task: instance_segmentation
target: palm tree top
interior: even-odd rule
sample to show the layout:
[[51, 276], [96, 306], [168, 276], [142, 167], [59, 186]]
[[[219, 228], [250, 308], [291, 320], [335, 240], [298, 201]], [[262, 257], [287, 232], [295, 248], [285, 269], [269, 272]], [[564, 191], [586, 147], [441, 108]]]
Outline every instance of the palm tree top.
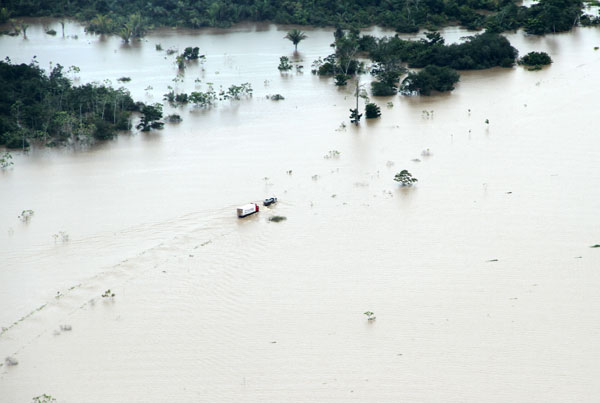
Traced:
[[288, 32], [284, 38], [289, 40], [295, 45], [296, 49], [299, 42], [307, 38], [307, 35], [303, 32], [297, 29], [293, 29]]

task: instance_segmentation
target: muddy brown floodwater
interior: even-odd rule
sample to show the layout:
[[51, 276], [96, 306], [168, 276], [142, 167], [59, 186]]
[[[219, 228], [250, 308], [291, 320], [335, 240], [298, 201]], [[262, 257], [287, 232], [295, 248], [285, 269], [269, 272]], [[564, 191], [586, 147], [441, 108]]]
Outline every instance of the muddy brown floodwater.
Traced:
[[[17, 403], [48, 392], [60, 402], [293, 402], [598, 402], [600, 395], [600, 251], [589, 247], [600, 242], [600, 141], [597, 122], [600, 75], [600, 30], [586, 29], [538, 38], [518, 32], [506, 35], [522, 55], [532, 50], [549, 52], [555, 64], [535, 73], [519, 68], [464, 72], [454, 93], [428, 97], [393, 97], [373, 100], [382, 107], [382, 118], [352, 127], [347, 120], [353, 92], [310, 74], [310, 62], [331, 52], [332, 30], [310, 28], [295, 57], [291, 43], [283, 39], [287, 27], [248, 24], [227, 30], [158, 30], [130, 46], [115, 38], [86, 35], [78, 24], [68, 23], [64, 39], [57, 21], [35, 22], [28, 30], [28, 38], [0, 36], [0, 50], [14, 62], [29, 62], [34, 55], [45, 70], [50, 63], [81, 67], [77, 83], [132, 77], [125, 85], [137, 101], [158, 102], [171, 86], [181, 91], [251, 82], [253, 99], [222, 103], [210, 110], [165, 107], [167, 113], [179, 112], [184, 122], [156, 132], [125, 135], [87, 150], [35, 149], [25, 154], [13, 151], [15, 167], [0, 173], [0, 327], [0, 359], [13, 356], [20, 364], [0, 367], [0, 401]], [[154, 49], [159, 42], [163, 49], [199, 46], [207, 62], [189, 65], [182, 82], [175, 82], [174, 57]], [[275, 195], [280, 202], [247, 219], [237, 220], [234, 207]], [[276, 67], [282, 54], [302, 60], [305, 73], [280, 74]], [[403, 168], [420, 180], [414, 188], [399, 188], [392, 179]], [[451, 27], [442, 33], [451, 42], [473, 33]], [[28, 224], [16, 219], [24, 208], [36, 211]], [[61, 230], [70, 236], [67, 242], [52, 239]], [[265, 97], [278, 92], [286, 98], [276, 103]], [[44, 35], [43, 26], [53, 26], [58, 36]], [[275, 214], [288, 217], [278, 224], [267, 219]], [[107, 288], [117, 295], [113, 298], [100, 297]], [[366, 321], [367, 310], [375, 312], [376, 321]], [[332, 149], [341, 152], [338, 157], [324, 158]]]

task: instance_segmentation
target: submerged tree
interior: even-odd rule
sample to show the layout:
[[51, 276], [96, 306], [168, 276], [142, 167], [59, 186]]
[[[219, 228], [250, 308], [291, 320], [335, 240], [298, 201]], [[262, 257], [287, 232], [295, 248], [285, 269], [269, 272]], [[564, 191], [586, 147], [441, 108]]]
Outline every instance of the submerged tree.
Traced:
[[365, 114], [366, 119], [371, 119], [380, 117], [381, 115], [380, 107], [374, 103], [367, 103], [365, 106]]
[[418, 181], [418, 179], [413, 177], [407, 170], [402, 170], [402, 171], [396, 174], [394, 178], [394, 180], [398, 182], [403, 186], [412, 186], [414, 183]]
[[521, 65], [532, 66], [536, 66], [547, 65], [552, 63], [551, 57], [545, 52], [538, 52], [532, 51], [527, 54], [520, 59], [518, 63]]
[[140, 123], [136, 127], [142, 131], [148, 131], [151, 129], [159, 129], [163, 127], [164, 123], [159, 121], [163, 117], [162, 104], [156, 103], [152, 105], [144, 105], [141, 111], [142, 115]]
[[297, 47], [299, 43], [303, 40], [307, 38], [307, 35], [303, 32], [297, 29], [292, 29], [292, 30], [288, 32], [284, 38], [289, 40], [293, 43], [295, 47], [295, 51], [297, 51]]
[[356, 82], [355, 96], [356, 98], [356, 106], [354, 109], [350, 109], [351, 114], [350, 115], [350, 119], [351, 123], [353, 123], [358, 126], [360, 120], [362, 116], [363, 115], [359, 113], [359, 97], [361, 97], [361, 86], [360, 84], [359, 77], [357, 77]]
[[453, 69], [449, 67], [440, 67], [433, 65], [428, 65], [425, 68], [418, 72], [410, 72], [406, 78], [402, 82], [402, 93], [407, 94], [431, 95], [431, 91], [445, 92], [454, 90], [454, 85], [459, 81], [460, 77], [458, 73]]
[[20, 24], [19, 25], [24, 39], [28, 39], [27, 38], [26, 32], [29, 26], [29, 24], [27, 24], [24, 22], [20, 22]]
[[283, 72], [290, 70], [294, 67], [293, 66], [290, 62], [289, 58], [286, 56], [281, 56], [280, 58], [280, 62], [278, 66], [278, 69]]

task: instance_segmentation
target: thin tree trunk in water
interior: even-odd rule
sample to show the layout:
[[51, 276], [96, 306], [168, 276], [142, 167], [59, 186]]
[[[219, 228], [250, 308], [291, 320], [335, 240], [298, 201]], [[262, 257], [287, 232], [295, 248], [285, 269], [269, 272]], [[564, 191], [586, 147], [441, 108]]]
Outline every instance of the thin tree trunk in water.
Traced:
[[355, 124], [357, 127], [359, 123], [358, 120], [358, 112], [359, 94], [359, 78], [357, 75], [356, 84], [356, 117]]

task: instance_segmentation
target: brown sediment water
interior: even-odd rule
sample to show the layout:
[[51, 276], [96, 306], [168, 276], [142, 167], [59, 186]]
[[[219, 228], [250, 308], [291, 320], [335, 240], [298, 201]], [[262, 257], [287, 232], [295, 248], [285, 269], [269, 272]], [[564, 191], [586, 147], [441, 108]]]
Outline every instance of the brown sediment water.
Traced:
[[[381, 106], [382, 118], [353, 126], [347, 122], [354, 88], [336, 88], [331, 80], [310, 75], [311, 61], [331, 53], [332, 29], [309, 29], [297, 55], [284, 37], [287, 27], [245, 24], [228, 30], [156, 30], [138, 43], [123, 45], [118, 38], [87, 35], [79, 24], [67, 23], [65, 39], [56, 20], [31, 24], [27, 38], [0, 36], [0, 50], [16, 64], [36, 58], [45, 70], [50, 62], [81, 67], [76, 84], [131, 76], [125, 85], [137, 101], [160, 102], [170, 86], [181, 92], [251, 82], [254, 92], [252, 99], [222, 102], [211, 110], [165, 107], [165, 112], [181, 114], [183, 122], [155, 132], [130, 134], [85, 150], [36, 148], [27, 153], [13, 152], [15, 166], [0, 173], [0, 326], [7, 328], [0, 336], [0, 358], [14, 356], [20, 364], [0, 367], [0, 401], [19, 402], [47, 392], [62, 402], [138, 401], [241, 402], [412, 401], [425, 402], [596, 402], [599, 398], [600, 250], [588, 247], [600, 242], [600, 144], [596, 125], [600, 82], [600, 30], [581, 28], [565, 34], [531, 37], [519, 32], [506, 35], [522, 55], [532, 50], [549, 52], [555, 63], [535, 73], [519, 68], [463, 72], [455, 92], [429, 97], [392, 97], [372, 100]], [[182, 82], [174, 82], [178, 69], [165, 49], [198, 46], [207, 61], [188, 65]], [[280, 202], [242, 221], [236, 217], [236, 206], [276, 195]], [[280, 74], [276, 67], [282, 54], [303, 62], [305, 73]], [[399, 188], [392, 177], [405, 168], [420, 180], [413, 188]], [[472, 32], [450, 27], [442, 32], [448, 41], [456, 41]], [[24, 208], [36, 211], [28, 224], [16, 218]], [[70, 235], [67, 242], [52, 239], [61, 230]], [[59, 35], [44, 35], [43, 26], [52, 26]], [[277, 102], [265, 98], [278, 92], [286, 98]], [[367, 321], [364, 311], [374, 311], [377, 320]], [[278, 223], [267, 220], [277, 214], [288, 218]], [[332, 149], [341, 152], [338, 157], [324, 158]], [[100, 297], [109, 288], [116, 297]], [[393, 34], [376, 28], [374, 35]]]

